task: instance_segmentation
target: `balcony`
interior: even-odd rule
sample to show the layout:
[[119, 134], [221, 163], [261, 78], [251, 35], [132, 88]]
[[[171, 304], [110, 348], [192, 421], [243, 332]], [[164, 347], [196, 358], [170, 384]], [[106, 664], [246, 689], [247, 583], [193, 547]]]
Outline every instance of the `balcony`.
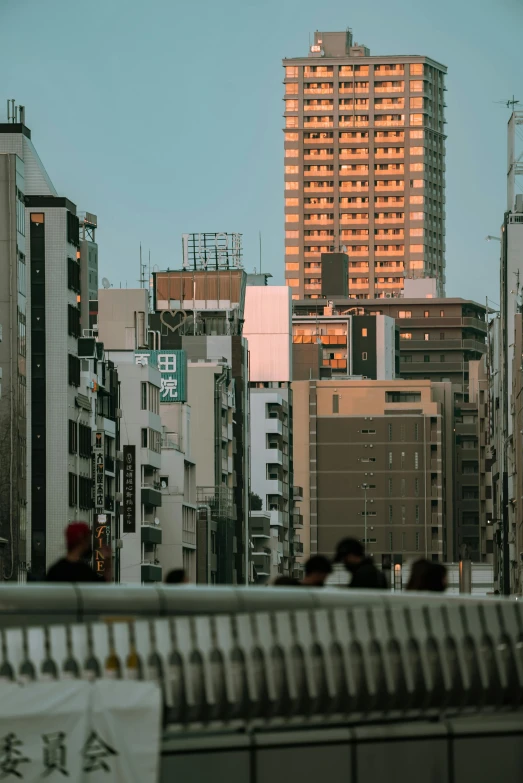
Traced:
[[292, 516], [292, 520], [293, 526], [295, 529], [304, 527], [303, 526], [303, 515], [296, 511], [293, 511]]
[[414, 373], [431, 374], [438, 373], [438, 374], [447, 372], [452, 373], [464, 372], [465, 366], [462, 362], [405, 362], [400, 355], [400, 365], [401, 373], [405, 373], [410, 374]]
[[270, 527], [284, 527], [284, 512], [280, 509], [272, 509], [269, 511], [270, 515]]
[[347, 119], [341, 120], [341, 118], [339, 122], [339, 127], [368, 127], [369, 123], [368, 119], [366, 120], [354, 120], [354, 118]]
[[318, 219], [311, 217], [305, 217], [304, 224], [308, 226], [323, 225], [333, 225], [334, 222], [332, 218], [330, 219]]
[[316, 145], [319, 144], [332, 144], [334, 139], [330, 138], [313, 138], [311, 139], [304, 139], [304, 144]]
[[283, 483], [281, 480], [273, 479], [268, 479], [266, 482], [266, 493], [269, 495], [274, 495], [283, 496]]
[[403, 148], [397, 152], [380, 153], [376, 152], [375, 155], [375, 159], [404, 159], [404, 153]]
[[333, 184], [325, 185], [318, 183], [309, 183], [304, 186], [304, 192], [306, 193], [329, 192], [333, 192]]
[[297, 485], [293, 486], [293, 498], [295, 501], [299, 501], [303, 500], [303, 488], [300, 486]]
[[162, 496], [160, 490], [153, 486], [149, 485], [142, 485], [141, 492], [141, 502], [143, 505], [155, 507], [161, 507], [162, 503]]
[[162, 582], [162, 569], [161, 565], [153, 563], [148, 561], [144, 561], [141, 565], [141, 581], [146, 583]]
[[375, 67], [374, 75], [376, 80], [380, 80], [382, 76], [399, 76], [404, 75], [405, 72], [403, 68], [399, 69], [388, 69], [380, 68], [379, 70]]
[[397, 86], [396, 85], [392, 86], [382, 87], [375, 86], [374, 89], [375, 94], [392, 93], [400, 93], [405, 91], [404, 82], [401, 82], [401, 84]]
[[[320, 121], [310, 119], [304, 121], [304, 128], [314, 128], [329, 127], [333, 127], [333, 123], [332, 119]], [[315, 142], [316, 144], [316, 139]]]
[[310, 161], [315, 162], [313, 161], [328, 160], [333, 160], [333, 154], [330, 154], [326, 152], [325, 153], [317, 155], [309, 154], [305, 154], [304, 156], [304, 160], [306, 161]]
[[396, 101], [392, 99], [390, 100], [383, 99], [379, 99], [375, 101], [375, 111], [392, 110], [401, 110], [405, 108], [405, 104], [404, 99], [399, 99]]
[[405, 119], [397, 120], [382, 120], [375, 118], [375, 127], [399, 127], [405, 125]]
[[271, 537], [270, 524], [270, 520], [267, 512], [254, 512], [249, 518], [249, 528], [251, 537], [261, 539], [267, 539]]
[[325, 88], [324, 87], [320, 88], [304, 88], [304, 95], [327, 94], [333, 94], [333, 86]]
[[368, 193], [369, 188], [368, 183], [365, 185], [358, 185], [357, 183], [349, 181], [341, 181], [339, 187], [340, 191], [362, 192]]
[[266, 448], [264, 454], [264, 461], [266, 464], [283, 465], [283, 461], [284, 456], [283, 451], [279, 448]]
[[304, 70], [304, 78], [311, 79], [316, 81], [320, 81], [325, 78], [329, 79], [333, 79], [333, 70], [317, 71], [312, 71], [306, 67]]
[[321, 112], [323, 111], [328, 112], [332, 112], [334, 107], [332, 103], [326, 103], [328, 104], [314, 105], [304, 105], [304, 112]]
[[162, 543], [162, 529], [158, 526], [145, 523], [141, 525], [141, 540], [142, 544], [158, 545]]
[[390, 185], [392, 184], [383, 185], [375, 184], [375, 192], [386, 191], [404, 191], [404, 183], [402, 182], [398, 185]]

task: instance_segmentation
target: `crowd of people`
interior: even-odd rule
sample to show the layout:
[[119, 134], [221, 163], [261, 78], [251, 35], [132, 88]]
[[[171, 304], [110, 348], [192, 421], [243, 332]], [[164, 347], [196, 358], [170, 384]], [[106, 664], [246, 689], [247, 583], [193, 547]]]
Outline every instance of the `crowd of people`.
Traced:
[[[376, 567], [371, 557], [367, 556], [361, 542], [352, 538], [344, 538], [338, 544], [332, 560], [322, 555], [312, 555], [305, 564], [304, 575], [301, 581], [289, 576], [279, 576], [273, 581], [273, 586], [299, 586], [312, 587], [335, 586], [359, 589], [378, 589], [385, 590], [389, 587], [385, 574]], [[90, 564], [92, 556], [92, 532], [87, 524], [82, 522], [72, 522], [65, 530], [67, 554], [53, 565], [47, 573], [46, 581], [55, 582], [93, 583], [112, 580], [111, 556], [110, 549], [104, 551], [105, 567], [103, 577], [95, 573]], [[447, 573], [444, 565], [421, 558], [412, 564], [407, 590], [418, 591], [443, 592], [447, 585]], [[167, 573], [165, 584], [187, 584], [189, 580], [184, 569], [175, 569]]]

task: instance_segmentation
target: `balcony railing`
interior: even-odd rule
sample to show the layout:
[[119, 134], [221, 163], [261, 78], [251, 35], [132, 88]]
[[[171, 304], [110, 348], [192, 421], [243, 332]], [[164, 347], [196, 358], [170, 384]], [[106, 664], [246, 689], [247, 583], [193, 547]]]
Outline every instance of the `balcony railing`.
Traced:
[[[307, 128], [333, 127], [333, 121], [329, 120], [330, 121], [321, 121], [306, 120], [304, 123], [304, 127]], [[316, 144], [316, 139], [315, 142]]]
[[331, 87], [327, 88], [308, 88], [304, 89], [304, 93], [305, 95], [316, 94], [331, 94], [333, 93], [333, 89], [334, 88]]
[[405, 91], [404, 83], [402, 81], [401, 86], [379, 87], [375, 86], [374, 91], [376, 94], [389, 93], [400, 93]]
[[328, 112], [333, 111], [333, 104], [311, 105], [304, 105], [304, 111], [309, 112], [320, 111], [324, 111]]

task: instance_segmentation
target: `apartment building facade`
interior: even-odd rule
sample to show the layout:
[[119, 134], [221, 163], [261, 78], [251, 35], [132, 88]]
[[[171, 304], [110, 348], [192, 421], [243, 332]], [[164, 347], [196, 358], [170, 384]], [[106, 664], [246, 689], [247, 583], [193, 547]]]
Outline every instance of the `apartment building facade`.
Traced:
[[26, 543], [28, 490], [27, 483], [27, 420], [26, 399], [27, 377], [27, 314], [28, 302], [25, 238], [26, 231], [25, 210], [25, 172], [23, 160], [15, 154], [2, 153], [0, 157], [0, 472], [0, 535], [3, 545], [2, 569], [0, 579], [25, 581], [27, 564]]
[[438, 280], [439, 295], [445, 295], [445, 169], [444, 96], [446, 67], [426, 56], [371, 56], [368, 48], [353, 43], [351, 32], [316, 32], [308, 57], [284, 59], [285, 111], [284, 147], [285, 165], [285, 277], [295, 299], [318, 298], [321, 293], [321, 254], [345, 250], [349, 257], [349, 295], [359, 299], [380, 298], [403, 291], [405, 277], [434, 277]]
[[259, 514], [258, 525], [263, 525], [261, 518], [264, 513], [270, 516], [270, 547], [262, 546], [254, 548], [252, 556], [257, 573], [267, 580], [282, 575], [302, 575], [298, 559], [303, 548], [299, 533], [300, 514], [293, 491], [293, 423], [291, 382], [292, 372], [291, 303], [289, 287], [283, 286], [248, 286], [246, 290], [245, 323], [243, 332], [248, 342], [250, 365], [249, 383], [250, 397], [251, 449], [251, 492], [261, 499], [261, 509], [251, 509], [251, 522], [254, 515]]
[[433, 384], [427, 381], [410, 382], [399, 380], [379, 381], [327, 380], [293, 382], [295, 433], [295, 477], [303, 488], [303, 526], [304, 557], [317, 553], [332, 556], [338, 541], [345, 536], [353, 536], [363, 541], [367, 527], [366, 548], [382, 569], [400, 571], [405, 561], [424, 556], [434, 560], [444, 560], [446, 556], [446, 479], [450, 474], [445, 446], [448, 433], [445, 411], [451, 401], [450, 384]]

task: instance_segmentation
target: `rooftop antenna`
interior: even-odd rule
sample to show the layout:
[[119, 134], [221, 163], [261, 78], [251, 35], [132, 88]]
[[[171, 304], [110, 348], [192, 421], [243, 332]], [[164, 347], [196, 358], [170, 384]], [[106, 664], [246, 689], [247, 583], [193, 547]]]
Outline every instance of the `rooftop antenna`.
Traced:
[[514, 94], [511, 99], [503, 100], [499, 101], [495, 101], [495, 103], [505, 106], [507, 108], [511, 108], [512, 111], [514, 111], [514, 107], [518, 104], [519, 104], [519, 100], [515, 100]]
[[141, 288], [145, 288], [146, 286], [146, 279], [145, 274], [146, 266], [142, 261], [142, 245], [140, 241], [140, 272], [139, 279], [138, 281]]
[[262, 240], [261, 231], [259, 231], [259, 267], [260, 275], [262, 272]]

